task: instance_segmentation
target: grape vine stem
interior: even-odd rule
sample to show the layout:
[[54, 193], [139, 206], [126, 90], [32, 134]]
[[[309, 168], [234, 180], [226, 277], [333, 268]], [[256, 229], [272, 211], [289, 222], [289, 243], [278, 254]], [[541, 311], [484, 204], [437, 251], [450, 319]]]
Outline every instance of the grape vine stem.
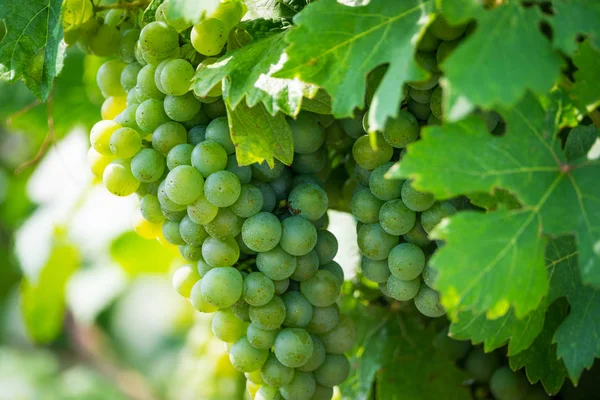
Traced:
[[94, 10], [99, 11], [114, 9], [120, 9], [133, 10], [147, 7], [150, 1], [144, 0], [137, 0], [132, 2], [118, 2], [113, 4], [99, 5], [94, 5]]

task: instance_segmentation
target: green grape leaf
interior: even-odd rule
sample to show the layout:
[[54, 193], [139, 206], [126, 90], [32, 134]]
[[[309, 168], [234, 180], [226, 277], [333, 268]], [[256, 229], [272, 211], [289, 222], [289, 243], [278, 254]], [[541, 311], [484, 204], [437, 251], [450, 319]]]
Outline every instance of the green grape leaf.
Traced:
[[141, 274], [163, 274], [167, 272], [172, 263], [178, 256], [177, 250], [171, 247], [166, 248], [157, 241], [142, 238], [134, 232], [130, 231], [122, 234], [114, 239], [110, 245], [110, 257], [131, 277]]
[[23, 278], [20, 290], [21, 296], [21, 310], [28, 334], [35, 342], [44, 343], [52, 342], [61, 332], [65, 313], [65, 296], [66, 284], [74, 272], [79, 268], [81, 261], [78, 249], [66, 240], [61, 232], [56, 232], [49, 256], [36, 278], [29, 277]]
[[600, 49], [600, 3], [595, 0], [552, 0], [553, 17], [546, 19], [552, 25], [552, 36], [555, 47], [571, 56], [575, 51], [578, 37], [582, 34], [587, 35], [596, 49]]
[[560, 390], [567, 376], [567, 372], [563, 362], [556, 357], [556, 345], [551, 343], [555, 330], [563, 321], [567, 315], [569, 306], [566, 300], [558, 300], [549, 307], [544, 323], [544, 327], [533, 343], [530, 347], [515, 355], [509, 357], [510, 366], [514, 371], [525, 367], [526, 373], [528, 378], [531, 383], [535, 383], [541, 381], [547, 393], [554, 395]]
[[0, 9], [0, 20], [5, 20], [7, 31], [6, 35], [0, 42], [0, 80], [6, 80], [12, 83], [22, 79], [33, 93], [43, 101], [47, 98], [51, 90], [54, 78], [61, 71], [64, 54], [64, 46], [61, 42], [63, 36], [62, 25], [60, 21], [62, 0], [27, 1], [13, 0], [4, 0]]
[[319, 90], [312, 99], [307, 97], [303, 99], [301, 107], [303, 110], [315, 113], [320, 114], [330, 115], [332, 113], [331, 106], [331, 97], [323, 90]]
[[350, 353], [351, 372], [349, 377], [340, 387], [343, 400], [366, 399], [371, 398], [374, 382], [376, 390], [376, 399], [395, 399], [401, 392], [403, 397], [417, 400], [434, 398], [469, 399], [469, 390], [461, 384], [467, 377], [447, 356], [434, 350], [433, 342], [436, 332], [433, 326], [423, 327], [420, 318], [406, 314], [402, 315], [385, 312], [378, 307], [355, 304], [350, 313], [356, 323], [358, 334], [356, 344]]
[[198, 0], [169, 0], [168, 5], [168, 14], [170, 18], [177, 19], [181, 19], [194, 24], [198, 22], [202, 19], [213, 14], [221, 2], [220, 0], [203, 0], [199, 2]]
[[521, 206], [517, 199], [508, 191], [500, 189], [497, 189], [490, 193], [479, 192], [470, 194], [468, 196], [472, 204], [476, 205], [489, 211], [495, 210], [500, 207], [511, 209], [516, 209], [521, 207]]
[[600, 51], [593, 49], [590, 45], [588, 40], [579, 45], [578, 51], [573, 57], [573, 61], [578, 70], [574, 72], [575, 82], [570, 93], [573, 99], [579, 106], [584, 114], [600, 105], [600, 94], [597, 88], [600, 84]]
[[234, 110], [227, 100], [226, 105], [232, 140], [236, 148], [236, 155], [239, 165], [249, 165], [256, 162], [260, 163], [266, 160], [270, 166], [274, 167], [274, 159], [278, 159], [286, 165], [291, 165], [293, 158], [293, 141], [291, 129], [283, 114], [271, 115], [261, 103], [251, 108], [241, 101]]
[[589, 125], [591, 126], [580, 125], [571, 130], [567, 138], [565, 146], [565, 156], [569, 161], [584, 157], [585, 157], [592, 146], [599, 138], [598, 131], [595, 126]]
[[262, 39], [257, 40], [246, 46], [228, 53], [215, 63], [208, 66], [197, 73], [193, 79], [192, 87], [196, 94], [204, 96], [216, 85], [220, 84], [224, 78], [223, 89], [223, 96], [235, 110], [246, 95], [246, 104], [251, 108], [262, 102], [268, 112], [274, 115], [281, 111], [289, 115], [295, 115], [300, 111], [303, 97], [314, 97], [317, 93], [317, 87], [296, 80], [275, 78], [269, 75], [279, 67], [275, 66], [280, 60], [285, 45], [284, 32]]
[[389, 63], [389, 67], [375, 93], [369, 109], [369, 123], [373, 130], [382, 130], [388, 118], [396, 116], [403, 96], [402, 85], [407, 81], [424, 79], [428, 76], [417, 64], [413, 58], [417, 39], [423, 32], [433, 10], [433, 1], [408, 0], [400, 1], [372, 0], [368, 5], [360, 7], [349, 7], [332, 0], [320, 0], [309, 5], [293, 19], [297, 26], [289, 32], [287, 38], [290, 44], [286, 51], [288, 58], [281, 70], [275, 73], [275, 77], [300, 79], [323, 87], [332, 96], [332, 112], [338, 118], [353, 116], [355, 108], [364, 108], [367, 73], [381, 65]]
[[503, 346], [508, 342], [508, 349], [507, 354], [510, 356], [518, 354], [530, 347], [543, 328], [547, 305], [564, 296], [571, 290], [569, 283], [570, 279], [566, 278], [572, 271], [572, 265], [576, 260], [572, 248], [564, 245], [565, 239], [568, 243], [569, 238], [552, 239], [546, 247], [545, 261], [547, 270], [550, 277], [550, 287], [548, 296], [543, 300], [539, 307], [521, 319], [517, 318], [512, 309], [500, 318], [492, 320], [486, 319], [484, 313], [475, 315], [469, 312], [461, 312], [452, 322], [450, 328], [451, 335], [458, 339], [469, 339], [474, 343], [483, 343], [487, 353]]
[[515, 354], [528, 348], [542, 329], [544, 321], [545, 306], [542, 305], [528, 314], [522, 320], [516, 317], [513, 310], [509, 310], [506, 314], [499, 318], [492, 320], [487, 319], [484, 313], [474, 315], [469, 312], [461, 312], [452, 323], [450, 329], [450, 333], [453, 338], [461, 340], [471, 340], [474, 344], [483, 343], [486, 352], [492, 351], [503, 346], [508, 342], [508, 355]]
[[554, 116], [548, 115], [536, 98], [529, 95], [514, 108], [502, 112], [509, 128], [503, 137], [488, 135], [482, 121], [474, 117], [455, 124], [425, 128], [423, 139], [409, 146], [407, 154], [396, 169], [390, 173], [393, 177], [414, 179], [414, 187], [432, 193], [441, 199], [455, 197], [461, 194], [477, 192], [490, 192], [495, 188], [507, 189], [518, 198], [524, 208], [516, 210], [499, 210], [485, 214], [470, 212], [460, 213], [440, 224], [432, 235], [447, 242], [432, 258], [432, 265], [440, 270], [437, 285], [442, 294], [442, 301], [452, 316], [461, 311], [486, 312], [488, 318], [499, 318], [513, 306], [518, 319], [536, 308], [548, 290], [548, 280], [544, 265], [545, 235], [575, 234], [580, 252], [580, 269], [585, 283], [600, 285], [600, 257], [594, 249], [600, 239], [600, 214], [596, 206], [600, 193], [600, 187], [594, 183], [600, 175], [600, 161], [583, 159], [568, 163], [555, 135]]
[[560, 56], [554, 52], [550, 43], [539, 30], [538, 26], [542, 18], [541, 12], [535, 7], [523, 8], [518, 1], [505, 3], [493, 9], [476, 13], [477, 29], [442, 63], [441, 68], [445, 73], [444, 115], [447, 121], [459, 120], [476, 106], [487, 108], [513, 105], [523, 97], [528, 89], [540, 93], [545, 93], [551, 88], [560, 74]]
[[[55, 79], [51, 110], [54, 118], [54, 134], [57, 139], [63, 137], [75, 127], [80, 126], [89, 130], [100, 117], [100, 106], [94, 102], [103, 100], [94, 98], [90, 88], [97, 90], [95, 77], [97, 70], [102, 63], [102, 59], [94, 56], [86, 56], [74, 47], [67, 52], [68, 56], [61, 74]], [[26, 132], [31, 135], [35, 135], [35, 140], [31, 140], [34, 154], [48, 133], [48, 104], [41, 103], [32, 96], [22, 82], [11, 85], [0, 82], [0, 119], [5, 120], [10, 117], [10, 129]]]

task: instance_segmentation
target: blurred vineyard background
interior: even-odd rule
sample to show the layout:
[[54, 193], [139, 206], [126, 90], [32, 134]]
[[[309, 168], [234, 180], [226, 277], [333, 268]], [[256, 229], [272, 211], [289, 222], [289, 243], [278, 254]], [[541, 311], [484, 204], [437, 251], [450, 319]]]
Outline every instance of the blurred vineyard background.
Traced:
[[[168, 273], [184, 263], [176, 249], [163, 247], [158, 241], [142, 239], [132, 229], [137, 199], [134, 195], [125, 200], [112, 196], [93, 180], [86, 161], [88, 129], [100, 118], [101, 96], [95, 84], [96, 71], [104, 60], [72, 49], [69, 53], [63, 72], [56, 80], [49, 104], [39, 104], [23, 83], [14, 85], [0, 84], [0, 400], [57, 399], [181, 399], [244, 399], [244, 377], [232, 368], [222, 343], [211, 335], [210, 316], [198, 313], [172, 289]], [[352, 223], [348, 216], [332, 216], [333, 231], [338, 235], [354, 233], [343, 224]], [[358, 251], [345, 248], [340, 253], [342, 265], [354, 267]], [[345, 244], [356, 243], [354, 238], [346, 238]]]

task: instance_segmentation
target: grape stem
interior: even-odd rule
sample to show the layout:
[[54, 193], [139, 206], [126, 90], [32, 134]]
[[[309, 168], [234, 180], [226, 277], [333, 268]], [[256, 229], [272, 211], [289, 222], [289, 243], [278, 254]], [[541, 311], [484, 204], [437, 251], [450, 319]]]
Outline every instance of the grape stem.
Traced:
[[95, 5], [94, 7], [95, 11], [100, 11], [114, 9], [123, 9], [132, 10], [140, 8], [144, 8], [148, 6], [149, 2], [146, 0], [138, 0], [131, 2], [120, 2], [112, 4], [100, 5]]

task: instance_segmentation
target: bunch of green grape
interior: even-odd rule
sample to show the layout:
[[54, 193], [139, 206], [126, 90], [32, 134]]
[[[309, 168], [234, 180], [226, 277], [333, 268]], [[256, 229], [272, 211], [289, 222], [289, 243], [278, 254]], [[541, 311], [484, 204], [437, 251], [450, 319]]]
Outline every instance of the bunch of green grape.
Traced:
[[[335, 236], [327, 230], [329, 201], [323, 184], [329, 174], [330, 159], [326, 146], [323, 118], [304, 111], [294, 119], [289, 118], [295, 149], [294, 161], [289, 167], [277, 161], [270, 167], [267, 163], [239, 166], [219, 86], [205, 97], [197, 97], [190, 88], [194, 72], [217, 59], [205, 57], [219, 55], [227, 44], [221, 40], [240, 20], [245, 10], [240, 2], [223, 3], [212, 16], [189, 28], [179, 21], [169, 21], [165, 6], [157, 8], [155, 21], [135, 29], [138, 33], [124, 51], [123, 39], [114, 50], [120, 57], [105, 62], [98, 71], [97, 84], [106, 99], [102, 107], [102, 120], [91, 129], [89, 158], [92, 170], [110, 193], [119, 196], [137, 195], [140, 200], [136, 230], [143, 238], [156, 238], [168, 245], [178, 246], [182, 257], [190, 263], [174, 272], [173, 283], [176, 291], [183, 296], [201, 313], [214, 313], [212, 329], [216, 337], [227, 343], [230, 362], [234, 368], [247, 374], [248, 386], [256, 399], [332, 399], [333, 387], [343, 383], [351, 367], [344, 353], [352, 347], [356, 334], [352, 319], [340, 314], [337, 302], [344, 279], [343, 269], [333, 260], [339, 247]], [[189, 30], [192, 44], [192, 57], [183, 37]]]
[[469, 341], [455, 340], [448, 335], [448, 327], [444, 327], [435, 337], [433, 345], [437, 352], [443, 354], [465, 371], [471, 377], [464, 383], [469, 386], [473, 399], [520, 400], [534, 400], [549, 399], [541, 385], [530, 385], [525, 376], [520, 371], [512, 371], [506, 363], [508, 359], [497, 351], [485, 352], [482, 345], [472, 346]]

